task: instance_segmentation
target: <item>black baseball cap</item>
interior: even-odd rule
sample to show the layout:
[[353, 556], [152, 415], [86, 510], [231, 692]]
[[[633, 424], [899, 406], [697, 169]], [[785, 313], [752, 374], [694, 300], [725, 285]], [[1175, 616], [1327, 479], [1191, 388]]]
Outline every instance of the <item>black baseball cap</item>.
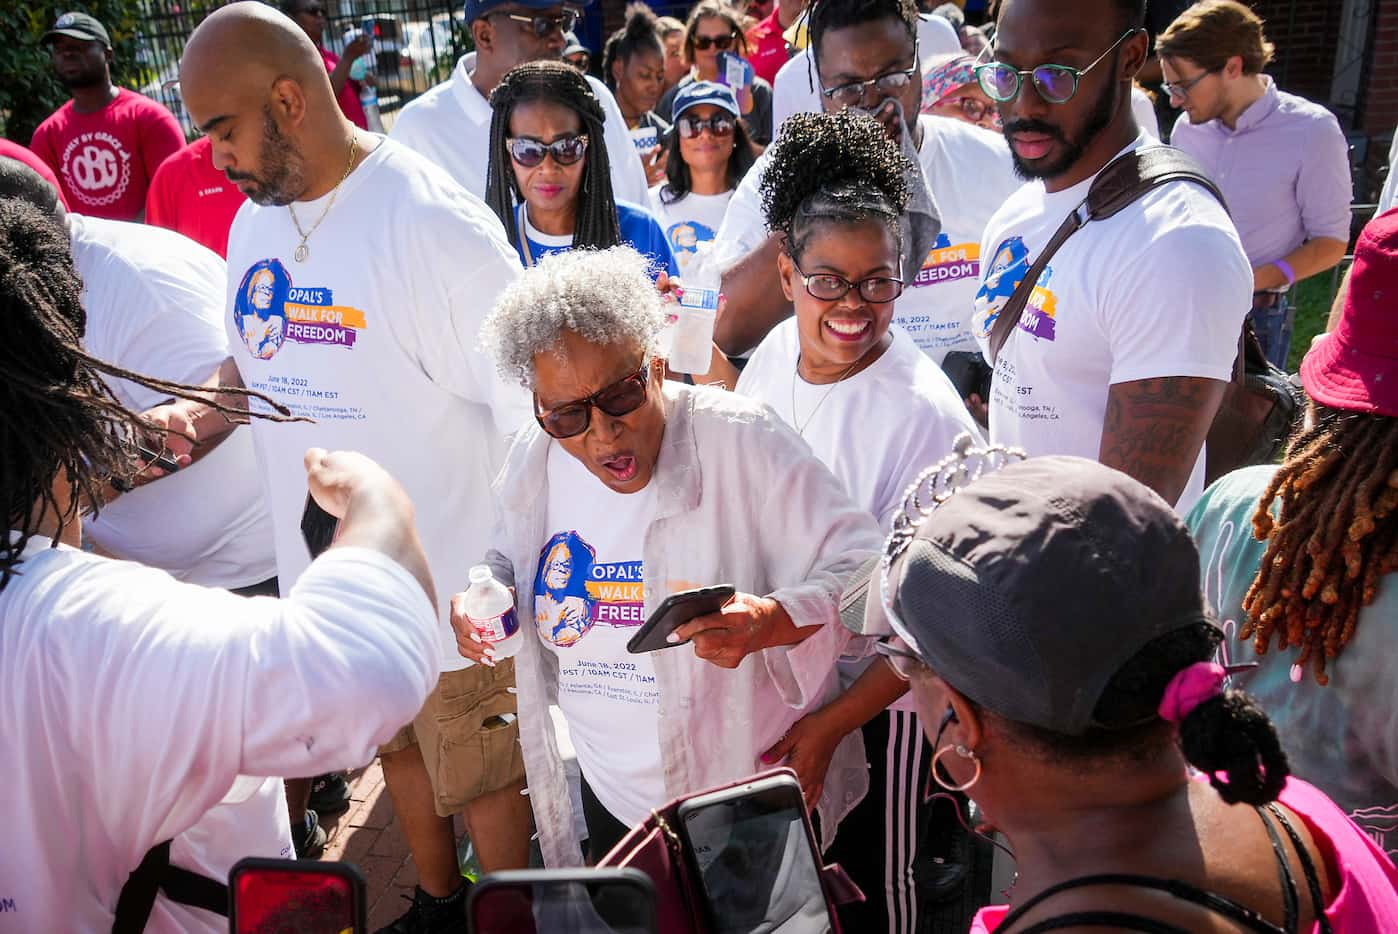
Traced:
[[41, 37], [41, 44], [47, 45], [56, 37], [63, 36], [86, 41], [100, 41], [105, 48], [110, 50], [112, 46], [109, 34], [101, 22], [86, 13], [78, 12], [66, 12], [58, 17], [53, 27]]
[[[1198, 549], [1175, 511], [1153, 491], [1124, 473], [1083, 458], [1047, 456], [1013, 461], [961, 485], [933, 507], [927, 488], [906, 505], [883, 556], [869, 561], [854, 577], [841, 603], [844, 625], [868, 635], [895, 632], [932, 671], [974, 702], [1007, 719], [1074, 736], [1099, 726], [1093, 711], [1109, 681], [1153, 639], [1213, 618], [1201, 592]], [[960, 478], [977, 474], [963, 469]]]

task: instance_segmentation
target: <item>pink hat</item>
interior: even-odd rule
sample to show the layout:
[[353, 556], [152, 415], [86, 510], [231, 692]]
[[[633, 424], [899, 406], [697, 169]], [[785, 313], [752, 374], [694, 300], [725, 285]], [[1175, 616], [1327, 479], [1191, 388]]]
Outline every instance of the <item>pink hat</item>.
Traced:
[[977, 80], [973, 67], [974, 59], [969, 54], [957, 53], [938, 62], [930, 64], [923, 77], [923, 111], [948, 95], [970, 84], [975, 84]]
[[1372, 219], [1359, 236], [1341, 316], [1336, 329], [1318, 341], [1301, 362], [1300, 375], [1305, 390], [1315, 402], [1335, 409], [1398, 417], [1398, 208]]

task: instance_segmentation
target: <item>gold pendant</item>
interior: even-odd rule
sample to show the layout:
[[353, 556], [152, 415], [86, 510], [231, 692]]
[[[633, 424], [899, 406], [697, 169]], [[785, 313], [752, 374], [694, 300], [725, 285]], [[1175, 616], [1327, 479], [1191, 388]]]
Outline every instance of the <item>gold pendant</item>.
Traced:
[[294, 252], [294, 258], [296, 262], [301, 263], [305, 262], [309, 254], [309, 249], [305, 242], [303, 242], [297, 246]]

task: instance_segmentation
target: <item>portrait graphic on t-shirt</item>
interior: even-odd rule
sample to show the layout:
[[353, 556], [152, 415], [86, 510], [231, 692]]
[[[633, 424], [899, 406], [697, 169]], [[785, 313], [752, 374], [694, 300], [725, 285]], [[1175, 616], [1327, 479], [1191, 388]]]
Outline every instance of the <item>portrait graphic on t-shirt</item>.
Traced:
[[[1000, 312], [1012, 296], [1029, 270], [1031, 263], [1027, 248], [1020, 237], [1009, 237], [997, 247], [985, 272], [984, 280], [976, 296], [972, 325], [978, 335], [988, 338]], [[1049, 287], [1052, 274], [1052, 265], [1045, 266], [1034, 287], [1018, 322], [1018, 328], [1036, 337], [1052, 341], [1056, 339], [1056, 297]]]
[[78, 134], [67, 143], [60, 157], [60, 169], [69, 190], [83, 206], [91, 208], [109, 206], [121, 199], [129, 187], [132, 155], [116, 136], [103, 130]]
[[255, 262], [244, 275], [235, 296], [233, 312], [235, 328], [250, 353], [258, 359], [271, 359], [282, 347], [285, 341], [352, 348], [359, 334], [366, 326], [365, 313], [360, 309], [335, 304], [333, 290], [325, 287], [297, 287], [283, 262], [273, 257]]
[[598, 560], [596, 550], [575, 531], [555, 533], [542, 547], [534, 585], [536, 626], [541, 637], [558, 647], [573, 646], [598, 624], [616, 627], [634, 627], [642, 624], [644, 608], [641, 561], [605, 563]]
[[683, 271], [689, 259], [698, 253], [700, 243], [711, 242], [715, 239], [715, 231], [706, 225], [692, 220], [673, 224], [665, 232], [672, 250], [682, 271]]
[[930, 250], [911, 285], [915, 288], [980, 277], [979, 244], [972, 242], [953, 244], [947, 233], [941, 232]]

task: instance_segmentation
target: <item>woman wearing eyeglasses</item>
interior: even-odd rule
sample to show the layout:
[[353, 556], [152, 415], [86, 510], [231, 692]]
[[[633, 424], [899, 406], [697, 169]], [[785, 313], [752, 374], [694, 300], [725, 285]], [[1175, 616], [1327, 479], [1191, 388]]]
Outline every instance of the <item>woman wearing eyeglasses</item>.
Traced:
[[[770, 150], [761, 190], [767, 226], [784, 241], [778, 259], [782, 288], [796, 313], [769, 333], [743, 370], [735, 390], [767, 404], [801, 435], [854, 501], [887, 529], [907, 487], [924, 467], [948, 454], [960, 434], [980, 434], [948, 377], [893, 321], [895, 303], [904, 290], [901, 221], [909, 196], [906, 160], [874, 119], [845, 112], [793, 115]], [[786, 763], [797, 771], [809, 798], [819, 796], [830, 755], [847, 734], [862, 732], [870, 770], [870, 791], [840, 830], [831, 853], [867, 895], [866, 902], [839, 909], [846, 930], [910, 932], [920, 892], [912, 883], [914, 862], [930, 817], [916, 805], [919, 779], [925, 779], [930, 756], [910, 700], [896, 701], [906, 688], [886, 666], [865, 661], [840, 664], [842, 696], [804, 718], [767, 754], [766, 761]], [[942, 841], [956, 830], [949, 812]]]
[[676, 96], [674, 107], [675, 125], [667, 140], [666, 181], [650, 190], [650, 205], [676, 256], [683, 275], [696, 257], [712, 248], [716, 233], [720, 228], [733, 191], [754, 162], [748, 136], [739, 117], [739, 107], [730, 88], [703, 81], [688, 83]]
[[[759, 772], [759, 756], [808, 708], [826, 703], [836, 690], [835, 662], [851, 636], [837, 621], [842, 581], [878, 546], [874, 520], [850, 503], [831, 474], [769, 409], [732, 393], [662, 380], [662, 361], [654, 354], [662, 315], [642, 258], [627, 247], [549, 255], [506, 290], [483, 329], [483, 339], [503, 374], [532, 388], [537, 423], [519, 432], [500, 477], [501, 522], [489, 560], [498, 579], [515, 586], [519, 619], [536, 621], [515, 658], [523, 752], [543, 857], [547, 866], [577, 865], [582, 855], [573, 833], [574, 814], [548, 707], [556, 702], [566, 720], [583, 778], [582, 802], [592, 860], [604, 855], [629, 828], [672, 797]], [[680, 626], [676, 648], [631, 655], [625, 645], [666, 597], [678, 591], [727, 582], [738, 594], [720, 610]], [[835, 754], [817, 808], [827, 840], [867, 782], [857, 736]], [[491, 652], [467, 635], [457, 636], [462, 655], [491, 665]], [[459, 597], [452, 608], [459, 635], [470, 626], [459, 617]]]
[[[720, 61], [720, 54], [726, 52], [746, 57], [748, 52], [742, 26], [742, 14], [721, 0], [701, 0], [692, 8], [687, 22], [684, 45], [685, 58], [690, 67], [689, 74], [679, 80], [659, 101], [655, 110], [662, 118], [673, 122], [673, 106], [677, 93], [689, 83], [696, 81], [727, 83]], [[749, 137], [759, 146], [766, 146], [773, 137], [771, 85], [762, 78], [754, 76], [746, 87], [734, 89]]]
[[491, 95], [492, 115], [486, 202], [499, 217], [524, 266], [532, 266], [544, 255], [580, 247], [603, 248], [626, 242], [650, 258], [655, 271], [678, 275], [678, 267], [660, 226], [645, 208], [614, 199], [603, 127], [603, 110], [583, 76], [570, 66], [557, 60], [524, 63], [509, 71]]
[[968, 54], [958, 54], [945, 59], [929, 68], [923, 78], [922, 113], [937, 116], [948, 117], [990, 130], [999, 132], [1001, 123], [995, 104], [979, 85], [974, 68], [974, 59]]
[[367, 117], [359, 98], [363, 84], [373, 85], [375, 81], [372, 71], [367, 73], [359, 80], [352, 78], [350, 72], [355, 61], [369, 52], [372, 47], [372, 37], [358, 31], [354, 38], [346, 44], [340, 57], [323, 46], [324, 29], [328, 25], [326, 0], [282, 0], [281, 9], [289, 17], [306, 33], [323, 59], [340, 108], [348, 119], [362, 129], [368, 129]]

